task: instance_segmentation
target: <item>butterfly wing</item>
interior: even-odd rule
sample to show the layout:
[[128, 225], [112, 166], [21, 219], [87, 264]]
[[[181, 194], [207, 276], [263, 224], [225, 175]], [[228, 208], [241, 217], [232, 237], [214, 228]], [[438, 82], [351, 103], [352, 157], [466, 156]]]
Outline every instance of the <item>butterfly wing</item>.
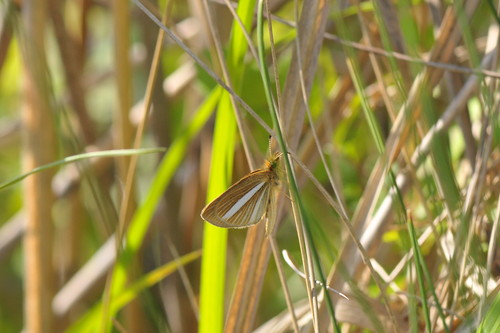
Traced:
[[267, 209], [274, 175], [273, 171], [262, 170], [258, 170], [251, 173], [247, 176], [241, 179], [203, 209], [201, 213], [201, 217], [210, 223], [219, 227], [230, 228], [243, 228], [251, 226], [257, 223], [261, 220]]

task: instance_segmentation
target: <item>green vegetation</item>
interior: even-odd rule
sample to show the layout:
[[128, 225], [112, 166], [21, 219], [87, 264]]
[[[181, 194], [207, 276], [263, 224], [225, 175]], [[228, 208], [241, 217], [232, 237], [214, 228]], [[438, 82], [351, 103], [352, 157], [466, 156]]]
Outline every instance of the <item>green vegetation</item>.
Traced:
[[[277, 1], [254, 0], [238, 1], [92, 2], [32, 1], [0, 4], [0, 201], [0, 332], [288, 332], [292, 331], [331, 332], [498, 332], [500, 312], [500, 169], [499, 28], [498, 1], [423, 2], [406, 0], [385, 2]], [[201, 220], [201, 209], [240, 178], [263, 165], [269, 150], [281, 153], [276, 211], [268, 211], [270, 232], [265, 221], [247, 229], [222, 229]]]

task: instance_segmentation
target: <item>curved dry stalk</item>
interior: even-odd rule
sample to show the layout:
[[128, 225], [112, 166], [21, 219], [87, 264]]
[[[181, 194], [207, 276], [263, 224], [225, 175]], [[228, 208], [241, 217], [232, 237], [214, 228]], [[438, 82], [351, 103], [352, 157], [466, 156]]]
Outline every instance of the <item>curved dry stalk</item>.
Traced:
[[[282, 250], [282, 255], [285, 261], [294, 272], [298, 275], [304, 279], [306, 279], [306, 275], [301, 271], [299, 270], [291, 258], [287, 250]], [[316, 284], [320, 286], [324, 287], [330, 291], [331, 291], [337, 294], [347, 300], [349, 300], [349, 298], [344, 294], [338, 290], [330, 287], [328, 285], [324, 285], [321, 281], [317, 280], [316, 279]]]

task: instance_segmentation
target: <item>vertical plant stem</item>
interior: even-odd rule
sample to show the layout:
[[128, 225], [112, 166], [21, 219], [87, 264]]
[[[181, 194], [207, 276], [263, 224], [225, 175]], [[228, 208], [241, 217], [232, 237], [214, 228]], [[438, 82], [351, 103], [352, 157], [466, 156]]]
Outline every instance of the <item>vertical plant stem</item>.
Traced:
[[[131, 123], [129, 121], [129, 113], [132, 106], [131, 65], [128, 57], [123, 55], [128, 54], [130, 47], [129, 43], [130, 33], [129, 6], [127, 2], [119, 1], [114, 1], [114, 8], [115, 50], [115, 63], [118, 109], [115, 115], [115, 121], [114, 136], [115, 148], [120, 149], [128, 148], [132, 145], [133, 131]], [[120, 209], [120, 236], [123, 232], [127, 221], [129, 221], [133, 211], [135, 210], [135, 203], [130, 199], [124, 203]], [[120, 179], [125, 180], [130, 163], [130, 157], [122, 157], [117, 160], [118, 171]], [[122, 195], [127, 196], [134, 192], [134, 187], [131, 186], [126, 189], [131, 192]], [[121, 237], [117, 237], [117, 241], [120, 242]]]
[[[25, 64], [24, 81], [25, 104], [22, 109], [23, 131], [23, 170], [28, 171], [36, 167], [54, 161], [56, 154], [56, 144], [54, 132], [54, 120], [49, 101], [51, 94], [48, 84], [47, 70], [44, 45], [44, 39], [46, 16], [46, 5], [44, 0], [33, 0], [23, 4], [21, 39], [22, 51]], [[46, 171], [32, 175], [25, 181], [24, 194], [27, 222], [24, 242], [25, 266], [25, 331], [34, 333], [45, 332], [53, 332], [51, 306], [53, 291], [54, 274], [52, 267], [53, 226], [51, 212], [54, 199], [51, 189], [53, 171]]]
[[425, 320], [426, 328], [427, 333], [432, 331], [429, 312], [429, 307], [427, 301], [426, 290], [424, 282], [423, 272], [422, 267], [423, 263], [423, 259], [421, 255], [415, 231], [411, 217], [407, 219], [410, 239], [414, 250], [414, 256], [416, 272], [421, 295], [423, 311], [423, 316]]
[[[128, 1], [113, 1], [114, 27], [114, 54], [117, 94], [117, 103], [118, 107], [115, 114], [115, 123], [113, 136], [115, 148], [120, 149], [129, 148], [132, 144], [134, 130], [129, 120], [129, 113], [132, 107], [132, 70], [128, 55], [130, 51], [130, 6]], [[135, 192], [135, 188], [133, 179], [127, 178], [128, 170], [132, 168], [130, 157], [122, 157], [117, 159], [118, 176], [121, 181], [126, 182], [125, 190], [122, 194], [123, 198], [120, 208], [117, 243], [117, 248], [119, 248], [124, 234], [136, 208], [136, 204], [132, 199]], [[127, 306], [125, 311], [126, 315], [127, 329], [131, 331], [137, 331], [144, 327], [145, 319], [138, 303], [134, 301]], [[134, 279], [133, 272], [128, 277]]]

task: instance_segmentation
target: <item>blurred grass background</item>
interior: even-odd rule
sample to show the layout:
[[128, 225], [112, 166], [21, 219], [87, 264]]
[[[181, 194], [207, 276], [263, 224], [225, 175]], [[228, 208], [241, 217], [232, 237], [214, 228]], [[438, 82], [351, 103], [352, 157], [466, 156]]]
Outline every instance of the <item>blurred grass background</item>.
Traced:
[[[120, 331], [129, 332], [281, 332], [298, 331], [451, 332], [494, 332], [500, 327], [500, 249], [498, 243], [500, 215], [499, 18], [499, 1], [269, 1], [264, 24], [265, 64], [257, 60], [257, 1], [221, 1], [111, 2], [37, 0], [0, 3], [0, 184], [41, 166], [79, 154], [104, 151], [108, 153], [43, 171], [0, 189], [0, 332]], [[308, 220], [303, 221], [294, 214], [286, 176], [282, 178], [277, 225], [272, 240], [264, 238], [264, 222], [247, 230], [224, 230], [207, 224], [198, 216], [205, 203], [265, 161], [272, 124], [261, 74], [264, 65], [270, 71], [272, 92]], [[301, 278], [280, 256], [285, 249], [299, 269], [320, 280], [319, 266], [310, 259], [315, 250], [329, 284], [350, 297], [348, 301], [330, 292], [334, 313], [328, 313], [324, 291]], [[116, 155], [111, 149], [164, 147], [165, 153]], [[290, 293], [295, 315], [285, 301], [286, 290]], [[280, 282], [279, 263], [287, 288]], [[301, 245], [303, 231], [311, 235]]]

